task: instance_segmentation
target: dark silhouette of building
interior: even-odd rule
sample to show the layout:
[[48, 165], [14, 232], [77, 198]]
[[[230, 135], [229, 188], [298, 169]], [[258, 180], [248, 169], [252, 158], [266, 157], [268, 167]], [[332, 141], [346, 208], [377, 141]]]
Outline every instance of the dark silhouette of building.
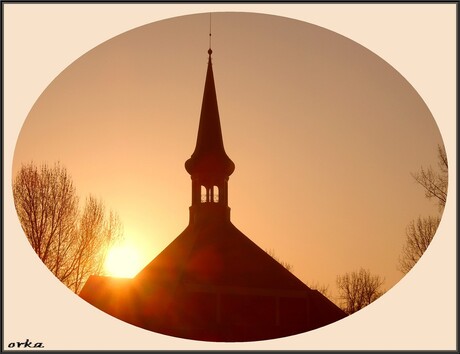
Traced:
[[230, 342], [265, 340], [301, 333], [326, 325], [343, 318], [346, 314], [318, 291], [312, 290], [236, 228], [230, 220], [230, 209], [228, 205], [228, 181], [236, 166], [225, 152], [222, 135], [211, 58], [212, 50], [208, 49], [209, 57], [196, 146], [192, 156], [184, 163], [192, 181], [192, 197], [189, 224], [181, 234], [131, 280], [99, 276], [91, 276], [80, 293], [81, 297], [98, 308], [124, 321], [149, 330], [173, 336], [197, 340]]

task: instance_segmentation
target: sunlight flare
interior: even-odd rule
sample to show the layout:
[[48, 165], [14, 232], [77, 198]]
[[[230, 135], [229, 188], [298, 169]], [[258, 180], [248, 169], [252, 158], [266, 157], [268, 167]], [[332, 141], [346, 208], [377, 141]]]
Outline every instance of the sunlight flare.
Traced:
[[139, 253], [137, 249], [131, 245], [126, 244], [122, 245], [116, 246], [110, 249], [108, 254], [104, 265], [107, 273], [111, 276], [117, 277], [132, 278], [140, 271], [141, 265]]

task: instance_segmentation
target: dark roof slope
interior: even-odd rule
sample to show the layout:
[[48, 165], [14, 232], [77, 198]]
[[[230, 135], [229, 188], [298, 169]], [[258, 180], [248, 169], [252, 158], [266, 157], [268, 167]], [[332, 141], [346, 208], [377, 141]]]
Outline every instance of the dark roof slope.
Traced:
[[151, 262], [135, 277], [135, 281], [150, 282], [174, 287], [179, 283], [197, 286], [239, 287], [259, 289], [282, 289], [286, 291], [306, 291], [310, 290], [307, 286], [241, 232], [230, 222], [224, 223], [211, 221], [194, 227], [189, 226]]

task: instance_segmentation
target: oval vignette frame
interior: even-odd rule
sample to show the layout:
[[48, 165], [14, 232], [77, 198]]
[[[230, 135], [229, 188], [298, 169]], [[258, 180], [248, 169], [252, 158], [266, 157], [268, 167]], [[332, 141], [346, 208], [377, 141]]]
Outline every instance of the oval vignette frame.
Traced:
[[[215, 80], [217, 81], [216, 85], [219, 87], [218, 79]], [[224, 134], [225, 136], [225, 132], [224, 130]]]

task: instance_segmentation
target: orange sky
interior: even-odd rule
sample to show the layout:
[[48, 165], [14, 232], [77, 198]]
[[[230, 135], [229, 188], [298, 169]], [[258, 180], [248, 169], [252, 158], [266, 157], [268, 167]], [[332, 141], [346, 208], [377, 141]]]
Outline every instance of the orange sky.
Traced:
[[[213, 64], [225, 149], [237, 167], [229, 182], [229, 201], [232, 222], [263, 249], [273, 249], [279, 258], [292, 264], [294, 274], [308, 284], [325, 284], [334, 296], [336, 275], [364, 267], [386, 279], [384, 286], [388, 290], [402, 277], [396, 268], [407, 224], [415, 217], [437, 213], [436, 205], [428, 200], [409, 174], [423, 166], [436, 165], [437, 144], [442, 144], [440, 133], [430, 111], [414, 88], [388, 64], [362, 46], [338, 34], [307, 23], [274, 16], [231, 13], [213, 14]], [[188, 225], [188, 208], [191, 203], [191, 181], [183, 165], [194, 150], [207, 62], [209, 16], [202, 13], [153, 23], [122, 34], [98, 46], [79, 58], [54, 79], [35, 103], [23, 125], [14, 153], [13, 174], [23, 162], [62, 162], [72, 176], [82, 199], [90, 193], [103, 199], [107, 206], [117, 211], [124, 225], [125, 235], [140, 251], [144, 266]]]

